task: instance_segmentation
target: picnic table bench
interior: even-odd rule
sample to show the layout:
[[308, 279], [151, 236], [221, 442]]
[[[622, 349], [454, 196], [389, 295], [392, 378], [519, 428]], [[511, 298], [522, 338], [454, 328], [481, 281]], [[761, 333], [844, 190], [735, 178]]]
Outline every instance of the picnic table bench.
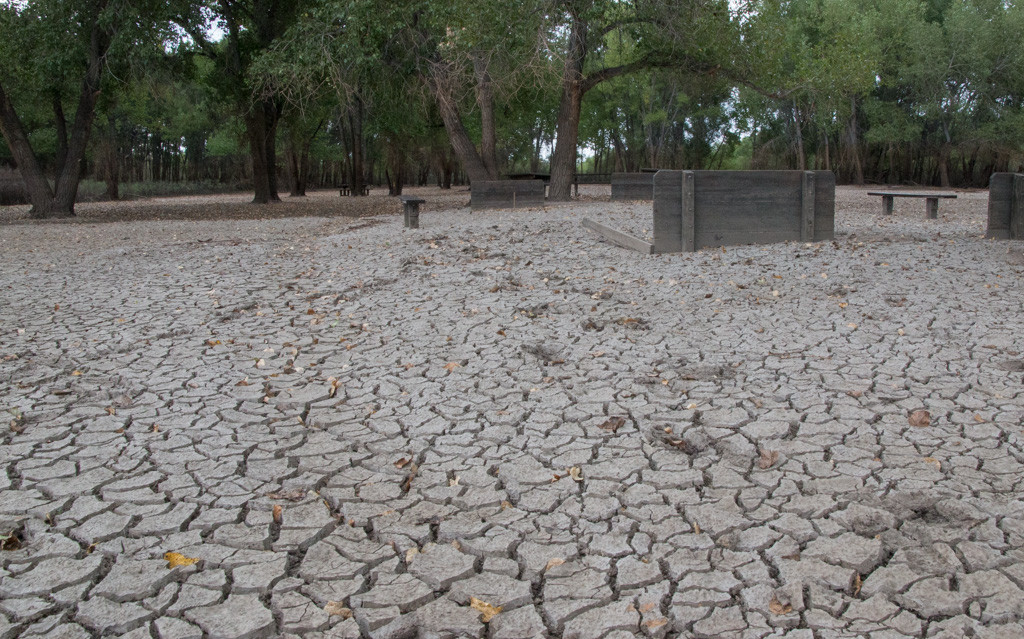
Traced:
[[[351, 188], [346, 184], [344, 184], [339, 187], [340, 196], [348, 196], [351, 192]], [[369, 188], [364, 185], [362, 191], [362, 196], [369, 196]]]
[[419, 228], [419, 205], [424, 203], [425, 200], [416, 196], [406, 196], [399, 196], [403, 204], [404, 228], [416, 229]]
[[894, 198], [898, 197], [919, 198], [926, 198], [926, 214], [929, 219], [937, 219], [938, 213], [938, 203], [939, 199], [956, 199], [958, 195], [951, 193], [923, 192], [876, 191], [868, 192], [868, 196], [882, 196], [882, 202], [883, 214], [890, 215], [893, 213], [894, 203]]

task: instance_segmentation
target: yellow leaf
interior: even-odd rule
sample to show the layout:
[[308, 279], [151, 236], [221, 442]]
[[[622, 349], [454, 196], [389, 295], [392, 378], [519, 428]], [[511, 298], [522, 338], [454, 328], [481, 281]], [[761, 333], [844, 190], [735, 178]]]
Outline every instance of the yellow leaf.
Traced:
[[581, 470], [579, 466], [575, 466], [568, 469], [568, 474], [574, 481], [578, 482], [582, 482], [583, 478], [581, 476]]
[[459, 363], [455, 362], [450, 362], [443, 367], [450, 372], [462, 366]]
[[789, 604], [782, 604], [775, 595], [769, 603], [769, 611], [774, 615], [784, 615], [792, 612], [792, 606]]
[[494, 606], [483, 601], [475, 597], [471, 597], [470, 603], [470, 607], [480, 612], [481, 614], [481, 621], [487, 623], [503, 610], [503, 607], [499, 606]]
[[274, 505], [272, 511], [272, 516], [274, 523], [278, 524], [282, 524], [283, 514], [283, 509], [281, 505]]
[[352, 611], [341, 603], [343, 602], [330, 601], [324, 606], [324, 611], [331, 616], [339, 616], [343, 619], [348, 619], [352, 617]]
[[76, 370], [71, 373], [72, 376], [81, 376], [82, 374], [83, 373], [79, 370]]
[[551, 558], [547, 563], [544, 570], [547, 571], [554, 567], [564, 564], [565, 560], [561, 558]]
[[408, 565], [412, 561], [414, 557], [420, 553], [419, 548], [409, 548], [406, 552], [405, 557], [405, 561]]
[[167, 552], [163, 557], [168, 563], [168, 568], [172, 569], [179, 566], [190, 566], [199, 562], [199, 558], [187, 557], [179, 553], [173, 552]]

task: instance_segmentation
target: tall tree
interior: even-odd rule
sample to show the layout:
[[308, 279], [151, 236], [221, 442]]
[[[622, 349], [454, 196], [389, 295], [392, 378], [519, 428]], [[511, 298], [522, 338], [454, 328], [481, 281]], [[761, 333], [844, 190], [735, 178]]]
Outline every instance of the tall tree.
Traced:
[[[22, 3], [0, 5], [0, 58], [6, 61], [0, 69], [0, 130], [21, 172], [32, 207], [30, 215], [38, 218], [70, 216], [74, 214], [74, 206], [97, 105], [111, 57], [129, 57], [135, 49], [159, 45], [169, 37], [164, 3], [152, 0], [29, 0]], [[52, 105], [53, 126], [57, 134], [57, 154], [52, 185], [32, 144], [21, 112], [39, 102]], [[65, 99], [75, 94], [73, 119], [68, 123], [64, 112]]]
[[[293, 0], [208, 0], [201, 3], [189, 2], [180, 8], [176, 21], [193, 39], [201, 53], [215, 62], [222, 75], [216, 79], [224, 97], [235, 105], [243, 117], [252, 162], [254, 203], [278, 202], [276, 137], [283, 106], [281, 97], [263, 91], [257, 91], [251, 81], [250, 68], [255, 58], [279, 39], [296, 20], [302, 3]], [[215, 23], [225, 34], [221, 42], [211, 42], [207, 29], [211, 14]]]

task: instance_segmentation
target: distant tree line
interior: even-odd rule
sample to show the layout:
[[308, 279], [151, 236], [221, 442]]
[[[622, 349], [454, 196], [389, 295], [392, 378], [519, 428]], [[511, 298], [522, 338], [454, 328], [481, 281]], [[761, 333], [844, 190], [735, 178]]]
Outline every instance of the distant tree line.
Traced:
[[519, 172], [551, 173], [551, 198], [568, 199], [575, 174], [662, 168], [773, 168], [834, 170], [842, 182], [984, 187], [993, 171], [1019, 170], [1024, 160], [1024, 5], [998, 0], [394, 0], [0, 0], [0, 166], [0, 192], [15, 166], [35, 217], [72, 215], [81, 180], [102, 184], [106, 197], [119, 198], [121, 183], [154, 182], [213, 185], [251, 190], [257, 203], [274, 202], [283, 193], [301, 197], [308, 188], [348, 186], [357, 198], [367, 184], [384, 184], [396, 195], [408, 184], [450, 186]]

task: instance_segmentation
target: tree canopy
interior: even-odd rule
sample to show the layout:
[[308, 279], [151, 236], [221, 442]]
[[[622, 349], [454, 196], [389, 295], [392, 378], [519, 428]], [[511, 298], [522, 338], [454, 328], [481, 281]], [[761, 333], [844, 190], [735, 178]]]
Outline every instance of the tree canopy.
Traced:
[[526, 172], [551, 174], [553, 199], [566, 199], [575, 174], [662, 168], [813, 168], [834, 170], [841, 181], [984, 186], [993, 171], [1018, 170], [1024, 161], [1024, 50], [1017, 41], [1024, 30], [1024, 6], [997, 0], [513, 0], [298, 0], [0, 0], [0, 111], [0, 163], [18, 167], [36, 216], [71, 215], [81, 178], [103, 182], [108, 197], [117, 197], [119, 181], [210, 184], [253, 190], [255, 203], [277, 200], [279, 179], [287, 180], [289, 194], [300, 197], [309, 187], [349, 185], [355, 197], [369, 184], [386, 184], [395, 195], [407, 184], [470, 182]]

